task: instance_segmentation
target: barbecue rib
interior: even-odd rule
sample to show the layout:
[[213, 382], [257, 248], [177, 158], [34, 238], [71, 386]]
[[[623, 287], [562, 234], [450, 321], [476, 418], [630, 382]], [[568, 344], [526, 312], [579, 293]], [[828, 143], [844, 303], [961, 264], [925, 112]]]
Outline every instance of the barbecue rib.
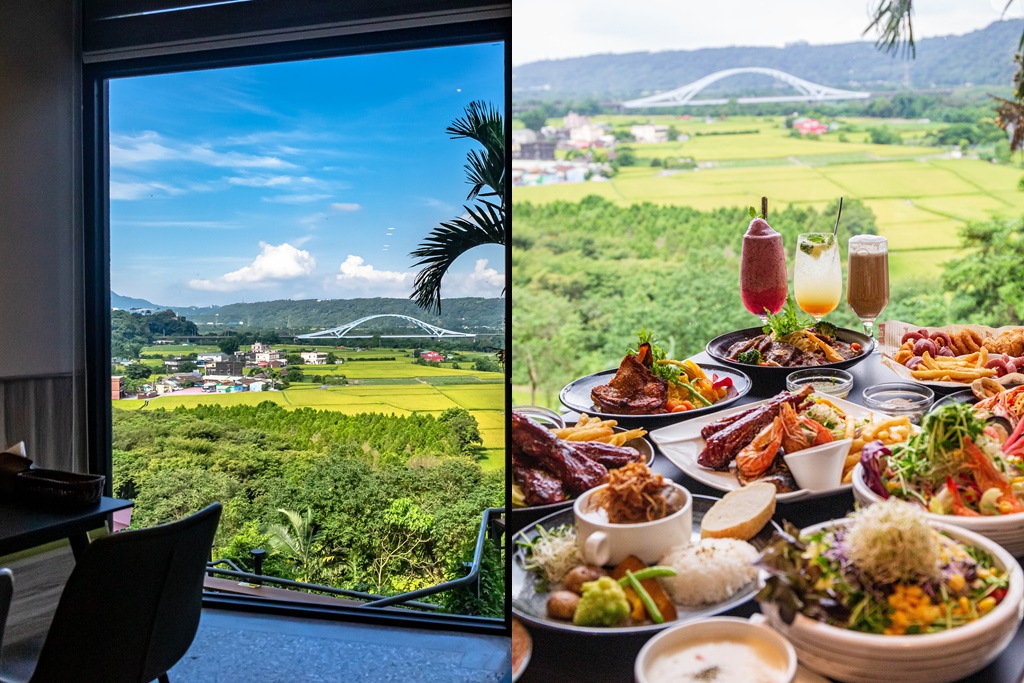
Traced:
[[512, 411], [512, 440], [526, 455], [536, 459], [540, 468], [546, 469], [560, 479], [568, 492], [573, 495], [579, 495], [588, 490], [608, 481], [608, 471], [604, 466], [576, 452], [570, 444], [561, 440], [546, 428], [522, 414]]
[[622, 467], [629, 462], [643, 462], [640, 452], [632, 447], [618, 446], [596, 441], [589, 441], [585, 442], [575, 442], [570, 445], [576, 452], [610, 469]]
[[697, 461], [701, 466], [720, 471], [727, 470], [730, 462], [743, 447], [750, 443], [760, 430], [770, 423], [779, 413], [782, 403], [787, 402], [797, 405], [813, 391], [813, 387], [806, 386], [797, 393], [782, 392], [768, 402], [744, 414], [742, 418], [733, 421], [724, 428], [707, 437], [705, 447], [698, 456]]
[[538, 467], [536, 460], [525, 455], [513, 443], [512, 462], [513, 481], [521, 487], [527, 505], [534, 506], [562, 502], [567, 499], [563, 489], [562, 482], [549, 472]]
[[668, 396], [668, 385], [666, 381], [656, 376], [632, 354], [627, 354], [622, 361], [615, 375], [607, 385], [600, 385], [592, 389], [591, 397], [597, 407], [603, 412], [626, 415], [665, 413]]

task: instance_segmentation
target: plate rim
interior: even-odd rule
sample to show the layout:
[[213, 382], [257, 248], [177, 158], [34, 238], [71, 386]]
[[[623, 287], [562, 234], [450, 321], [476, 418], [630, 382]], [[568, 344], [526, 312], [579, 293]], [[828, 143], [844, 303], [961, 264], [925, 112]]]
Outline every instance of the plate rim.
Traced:
[[[755, 372], [762, 372], [774, 375], [780, 375], [805, 369], [816, 369], [825, 368], [842, 369], [856, 364], [868, 358], [877, 346], [876, 340], [860, 332], [847, 328], [837, 327], [837, 332], [848, 333], [856, 338], [856, 343], [862, 343], [862, 353], [857, 356], [843, 361], [813, 365], [788, 366], [784, 367], [745, 365], [719, 355], [711, 349], [713, 345], [726, 336], [747, 332], [761, 332], [762, 327], [751, 327], [729, 331], [717, 336], [708, 342], [705, 347], [705, 352], [717, 362], [726, 363], [730, 366], [734, 366], [753, 368]], [[869, 342], [865, 347], [864, 341]]]
[[[659, 631], [693, 621], [704, 619], [738, 607], [752, 600], [763, 584], [763, 573], [759, 572], [757, 577], [748, 589], [721, 604], [714, 613], [697, 616], [687, 620], [679, 619], [661, 624], [645, 624], [636, 626], [614, 627], [598, 627], [578, 626], [569, 622], [560, 622], [530, 615], [517, 608], [516, 601], [510, 592], [510, 604], [513, 614], [525, 623], [544, 629], [581, 635], [608, 636], [652, 635]], [[514, 549], [510, 558], [510, 582], [516, 572], [526, 572], [517, 560], [523, 551], [516, 543], [519, 537], [559, 515], [570, 514], [572, 510], [561, 510], [548, 515], [517, 531], [510, 539]], [[713, 505], [722, 498], [689, 492], [693, 498], [708, 501]], [[770, 526], [773, 533], [782, 529], [773, 517], [766, 524], [758, 534]]]
[[[735, 481], [735, 475], [731, 472], [720, 472], [703, 468], [695, 469], [691, 467], [689, 462], [685, 461], [677, 455], [672, 454], [671, 445], [692, 439], [665, 439], [664, 433], [660, 435], [657, 433], [679, 427], [673, 423], [649, 432], [650, 437], [665, 458], [687, 476], [700, 483], [725, 493], [742, 488], [736, 480], [736, 487], [723, 488], [720, 477], [712, 476], [714, 474], [729, 474]], [[804, 489], [786, 493], [776, 493], [777, 503], [788, 503], [830, 496], [852, 490], [852, 483], [841, 484], [838, 488], [819, 491], [812, 491]], [[818, 396], [826, 399], [856, 417], [864, 417], [875, 412], [865, 407], [847, 400], [812, 392], [811, 396]], [[775, 397], [770, 397], [763, 400], [736, 406], [737, 410], [741, 408], [748, 409], [771, 401]], [[853, 408], [852, 413], [848, 408]]]
[[565, 397], [567, 390], [574, 385], [585, 380], [605, 375], [614, 375], [619, 367], [604, 370], [586, 375], [570, 382], [559, 391], [559, 402], [568, 409], [575, 412], [582, 412], [605, 419], [637, 421], [637, 420], [650, 419], [662, 422], [675, 422], [713, 413], [719, 410], [727, 408], [748, 394], [753, 387], [753, 379], [741, 369], [715, 363], [697, 362], [692, 356], [684, 360], [691, 360], [704, 370], [719, 370], [737, 375], [746, 382], [746, 386], [734, 396], [725, 399], [712, 405], [678, 413], [659, 413], [632, 415], [624, 414], [607, 413], [595, 410], [593, 406], [583, 409], [576, 405], [568, 403]]

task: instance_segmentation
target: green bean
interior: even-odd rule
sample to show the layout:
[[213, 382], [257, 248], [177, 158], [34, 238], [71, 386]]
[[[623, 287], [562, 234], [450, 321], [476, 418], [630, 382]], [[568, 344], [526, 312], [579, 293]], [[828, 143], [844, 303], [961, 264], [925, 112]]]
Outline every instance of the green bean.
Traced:
[[629, 583], [631, 588], [636, 592], [654, 623], [659, 624], [664, 623], [664, 618], [654, 601], [631, 570], [626, 570], [626, 579]]

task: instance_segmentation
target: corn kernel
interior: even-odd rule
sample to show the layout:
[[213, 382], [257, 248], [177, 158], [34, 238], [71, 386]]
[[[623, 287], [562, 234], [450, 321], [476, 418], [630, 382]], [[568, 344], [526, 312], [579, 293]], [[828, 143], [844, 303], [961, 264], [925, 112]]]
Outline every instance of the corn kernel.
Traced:
[[951, 591], [955, 593], [959, 593], [964, 589], [966, 582], [963, 576], [959, 574], [953, 574], [948, 581], [948, 586]]
[[1009, 514], [1013, 512], [1013, 508], [1012, 504], [1008, 501], [999, 501], [997, 506], [1000, 514]]
[[979, 614], [983, 614], [988, 612], [992, 610], [996, 605], [996, 599], [990, 596], [981, 600], [978, 604], [978, 608]]

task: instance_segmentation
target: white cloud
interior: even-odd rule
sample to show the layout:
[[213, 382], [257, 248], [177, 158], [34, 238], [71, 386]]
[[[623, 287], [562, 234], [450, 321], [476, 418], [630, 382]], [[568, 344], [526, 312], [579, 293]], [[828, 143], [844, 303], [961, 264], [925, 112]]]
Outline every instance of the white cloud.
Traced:
[[110, 181], [110, 200], [136, 200], [158, 196], [162, 197], [182, 194], [184, 190], [160, 182], [128, 182]]
[[372, 265], [366, 263], [362, 257], [349, 254], [340, 267], [340, 271], [336, 276], [337, 283], [344, 286], [347, 293], [361, 293], [377, 296], [407, 296], [411, 290], [412, 283], [416, 273], [410, 272], [379, 270]]
[[111, 137], [110, 148], [110, 161], [112, 169], [169, 161], [189, 161], [216, 167], [239, 168], [295, 168], [295, 165], [273, 156], [266, 156], [247, 154], [232, 151], [228, 152], [217, 151], [211, 145], [186, 143], [167, 139], [152, 131], [147, 131], [137, 135], [115, 135]]
[[298, 204], [315, 202], [331, 197], [327, 194], [291, 194], [289, 195], [282, 195], [270, 197], [263, 197], [261, 201], [275, 203]]
[[285, 280], [292, 280], [311, 275], [315, 269], [316, 263], [308, 251], [300, 250], [288, 243], [275, 246], [260, 241], [261, 252], [251, 264], [214, 279], [196, 279], [189, 281], [189, 286], [194, 289], [210, 291], [231, 291], [261, 287]]
[[462, 275], [455, 273], [448, 273], [442, 283], [444, 297], [463, 296], [498, 297], [506, 285], [506, 279], [504, 274], [489, 266], [489, 259], [478, 259], [472, 272]]
[[272, 177], [229, 177], [226, 179], [229, 184], [233, 185], [249, 187], [271, 187], [291, 184], [295, 180], [289, 176], [274, 176]]
[[332, 203], [330, 206], [331, 209], [338, 211], [348, 212], [360, 210], [362, 208], [360, 204], [356, 203]]

